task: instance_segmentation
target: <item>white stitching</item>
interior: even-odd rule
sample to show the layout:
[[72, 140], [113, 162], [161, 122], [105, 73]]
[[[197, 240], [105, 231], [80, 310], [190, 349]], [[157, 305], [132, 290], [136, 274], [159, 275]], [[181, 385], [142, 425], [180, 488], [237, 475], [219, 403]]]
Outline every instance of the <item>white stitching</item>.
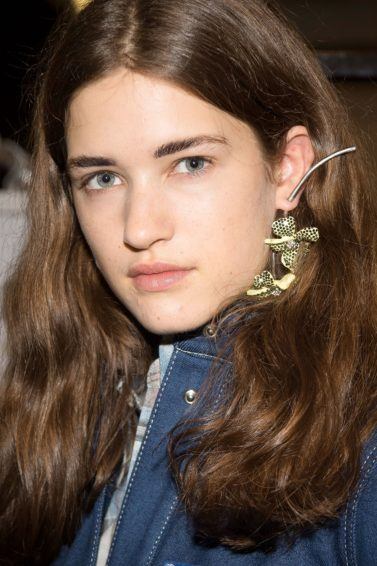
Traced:
[[178, 496], [175, 496], [175, 497], [172, 504], [169, 509], [168, 514], [163, 524], [160, 532], [155, 541], [149, 554], [147, 558], [146, 566], [150, 566], [153, 556], [158, 545], [160, 541], [164, 531], [171, 517], [178, 500]]
[[174, 365], [177, 354], [177, 348], [173, 356], [168, 373], [167, 373], [165, 381], [159, 392], [153, 411], [151, 415], [145, 435], [136, 460], [126, 492], [124, 496], [120, 513], [118, 518], [111, 545], [108, 558], [107, 564], [109, 564], [109, 561], [114, 548], [121, 521], [124, 514], [125, 508], [125, 504], [127, 500], [134, 481], [135, 476], [148, 438], [159, 406], [162, 395], [168, 381]]
[[[345, 524], [344, 528], [345, 534], [345, 548], [346, 566], [349, 566], [347, 551], [347, 522], [350, 502], [352, 501], [352, 497], [348, 502], [346, 507], [345, 520]], [[365, 482], [365, 479], [359, 483], [358, 489], [354, 497], [354, 503], [350, 515], [351, 513], [351, 516], [354, 511], [359, 492], [361, 488]], [[372, 455], [375, 450], [376, 450], [377, 446], [375, 446], [366, 459], [362, 464], [360, 470], [360, 475], [362, 474], [361, 473], [365, 467], [369, 459]]]
[[176, 349], [181, 352], [195, 357], [220, 360], [221, 361], [226, 363], [232, 365], [232, 362], [218, 356], [201, 353], [194, 352], [182, 349], [183, 348], [177, 347]]
[[221, 395], [222, 395], [226, 385], [228, 385], [228, 381], [224, 380], [220, 387], [218, 394], [214, 402], [214, 408], [216, 408], [220, 400]]
[[[356, 523], [356, 515], [352, 518], [353, 514], [354, 514], [358, 499], [360, 495], [361, 490], [364, 486], [368, 478], [364, 476], [364, 479], [360, 482], [356, 493], [353, 499], [354, 500], [352, 508], [350, 512], [351, 530], [351, 536], [353, 536]], [[344, 545], [346, 562], [346, 566], [350, 566], [349, 565], [347, 550], [347, 524], [349, 509], [349, 505], [352, 499], [347, 503], [345, 517], [345, 527], [344, 525], [345, 538]], [[362, 464], [360, 470], [360, 477], [362, 472], [366, 466], [373, 453], [377, 449], [376, 445], [371, 451], [366, 459]], [[352, 553], [356, 565], [356, 555], [355, 550], [353, 544], [353, 537], [350, 543], [352, 546]], [[375, 463], [376, 459], [375, 458], [371, 464]]]
[[90, 562], [89, 566], [92, 566], [96, 557], [98, 550], [99, 545], [98, 544], [99, 537], [101, 524], [102, 524], [103, 512], [104, 503], [106, 495], [106, 491], [104, 491], [101, 505], [97, 516], [95, 529], [94, 534], [92, 550], [91, 555]]
[[[367, 475], [362, 482], [361, 481], [354, 501], [354, 502], [352, 510], [352, 524], [351, 528], [353, 545], [353, 552], [354, 556], [355, 564], [357, 563], [356, 556], [355, 538], [356, 522], [356, 509], [357, 499], [359, 499], [361, 495], [362, 487], [364, 487], [367, 482], [368, 479]], [[376, 446], [369, 455], [365, 463], [366, 464], [372, 453], [372, 452], [376, 450]], [[376, 458], [374, 458], [371, 462], [372, 467], [376, 459]]]

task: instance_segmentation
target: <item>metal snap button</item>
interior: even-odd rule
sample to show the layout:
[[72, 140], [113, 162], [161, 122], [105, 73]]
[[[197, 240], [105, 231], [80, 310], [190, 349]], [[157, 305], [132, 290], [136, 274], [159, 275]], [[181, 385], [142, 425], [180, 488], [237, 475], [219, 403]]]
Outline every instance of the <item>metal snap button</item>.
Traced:
[[190, 389], [185, 392], [184, 397], [185, 401], [189, 404], [193, 404], [196, 398], [197, 393], [196, 392], [195, 390], [191, 389]]
[[210, 337], [211, 337], [215, 336], [216, 332], [216, 328], [213, 325], [209, 324], [205, 326], [204, 331], [204, 335]]

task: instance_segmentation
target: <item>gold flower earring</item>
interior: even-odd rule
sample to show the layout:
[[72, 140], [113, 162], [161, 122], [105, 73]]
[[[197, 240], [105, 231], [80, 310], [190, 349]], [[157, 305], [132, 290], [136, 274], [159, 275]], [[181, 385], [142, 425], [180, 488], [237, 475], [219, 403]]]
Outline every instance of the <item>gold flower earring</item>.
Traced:
[[[319, 230], [315, 227], [307, 227], [296, 231], [296, 223], [292, 216], [286, 215], [272, 222], [272, 234], [278, 238], [271, 238], [265, 239], [265, 242], [270, 248], [273, 253], [273, 259], [275, 259], [275, 254], [281, 254], [280, 259], [282, 266], [289, 271], [281, 278], [277, 279], [274, 274], [266, 270], [255, 276], [251, 288], [247, 290], [246, 294], [250, 296], [257, 296], [261, 298], [272, 296], [277, 296], [287, 289], [296, 278], [295, 273], [296, 267], [299, 259], [309, 251], [310, 244], [319, 240]], [[357, 147], [353, 146], [333, 153], [326, 157], [310, 168], [288, 197], [288, 201], [291, 202], [295, 199], [303, 185], [310, 175], [318, 168], [332, 159], [341, 155], [355, 151]]]

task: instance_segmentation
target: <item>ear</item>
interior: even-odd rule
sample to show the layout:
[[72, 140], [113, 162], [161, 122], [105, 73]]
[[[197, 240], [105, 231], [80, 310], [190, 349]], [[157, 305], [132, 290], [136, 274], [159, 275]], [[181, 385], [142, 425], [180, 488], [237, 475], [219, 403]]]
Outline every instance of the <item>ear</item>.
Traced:
[[303, 126], [294, 126], [288, 132], [286, 136], [286, 144], [284, 149], [283, 156], [278, 166], [277, 171], [276, 194], [276, 209], [287, 211], [293, 210], [297, 205], [301, 196], [299, 195], [291, 202], [288, 201], [288, 197], [311, 166], [314, 160], [314, 151], [307, 129]]

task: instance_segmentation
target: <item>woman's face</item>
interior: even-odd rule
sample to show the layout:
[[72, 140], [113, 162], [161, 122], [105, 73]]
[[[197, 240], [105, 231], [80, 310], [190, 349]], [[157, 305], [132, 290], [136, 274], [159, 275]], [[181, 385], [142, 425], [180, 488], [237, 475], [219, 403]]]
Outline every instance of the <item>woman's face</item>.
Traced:
[[248, 289], [254, 276], [264, 266], [267, 251], [263, 239], [269, 236], [271, 223], [275, 215], [275, 188], [268, 179], [259, 144], [249, 126], [169, 82], [121, 69], [85, 87], [76, 94], [69, 108], [67, 130], [68, 164], [75, 206], [80, 224], [100, 270], [115, 294], [144, 327], [157, 334], [167, 334], [195, 329], [210, 320], [224, 300]]

